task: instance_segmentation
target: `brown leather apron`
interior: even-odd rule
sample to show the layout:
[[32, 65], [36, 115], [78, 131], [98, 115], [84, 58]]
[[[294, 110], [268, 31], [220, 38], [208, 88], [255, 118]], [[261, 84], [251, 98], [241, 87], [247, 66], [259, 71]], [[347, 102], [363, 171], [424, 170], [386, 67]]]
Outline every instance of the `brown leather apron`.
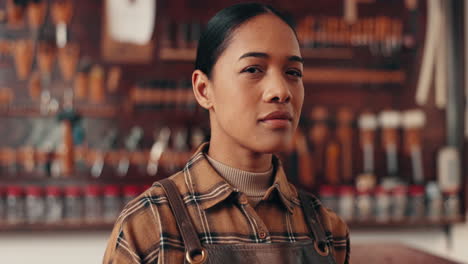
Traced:
[[330, 246], [326, 241], [325, 233], [321, 226], [319, 218], [313, 206], [310, 196], [302, 192], [299, 193], [307, 224], [313, 235], [313, 240], [305, 242], [261, 244], [252, 243], [238, 244], [206, 244], [202, 245], [185, 206], [176, 186], [169, 178], [159, 181], [166, 193], [171, 209], [174, 215], [186, 249], [186, 254], [185, 263], [190, 263], [195, 264], [202, 263], [211, 264], [218, 263], [226, 264], [243, 263], [288, 264], [310, 263], [319, 264], [336, 264], [335, 260], [331, 253]]

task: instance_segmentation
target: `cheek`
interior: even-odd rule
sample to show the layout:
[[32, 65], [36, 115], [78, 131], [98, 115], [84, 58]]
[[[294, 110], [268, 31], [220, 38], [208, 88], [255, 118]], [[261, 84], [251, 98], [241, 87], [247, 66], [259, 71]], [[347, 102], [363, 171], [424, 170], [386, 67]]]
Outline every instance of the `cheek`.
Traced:
[[304, 100], [304, 88], [302, 83], [301, 83], [294, 89], [293, 90], [293, 106], [297, 112], [298, 109], [300, 111], [302, 107]]
[[250, 115], [256, 112], [256, 108], [257, 104], [261, 99], [261, 95], [258, 94], [258, 91], [252, 83], [244, 80], [241, 78], [230, 77], [232, 78], [225, 78], [223, 83], [218, 84], [215, 88], [217, 92], [215, 95], [215, 103], [218, 107], [217, 112], [225, 114], [236, 115], [233, 117], [241, 121], [240, 118]]

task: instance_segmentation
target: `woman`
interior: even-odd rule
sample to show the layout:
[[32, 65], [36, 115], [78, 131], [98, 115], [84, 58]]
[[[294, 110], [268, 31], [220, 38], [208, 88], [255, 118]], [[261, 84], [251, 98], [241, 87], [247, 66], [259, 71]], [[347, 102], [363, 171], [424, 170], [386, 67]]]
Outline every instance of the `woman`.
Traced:
[[250, 3], [231, 6], [221, 11], [210, 20], [199, 42], [195, 70], [192, 76], [193, 91], [199, 104], [210, 112], [211, 141], [202, 145], [183, 170], [167, 179], [156, 183], [136, 199], [128, 204], [118, 219], [109, 242], [104, 261], [106, 263], [260, 263], [348, 263], [349, 253], [348, 228], [335, 214], [320, 206], [319, 201], [312, 196], [297, 191], [287, 180], [280, 162], [272, 153], [283, 151], [289, 146], [298, 124], [304, 97], [304, 87], [301, 79], [303, 67], [297, 36], [289, 20], [272, 8], [261, 4]]

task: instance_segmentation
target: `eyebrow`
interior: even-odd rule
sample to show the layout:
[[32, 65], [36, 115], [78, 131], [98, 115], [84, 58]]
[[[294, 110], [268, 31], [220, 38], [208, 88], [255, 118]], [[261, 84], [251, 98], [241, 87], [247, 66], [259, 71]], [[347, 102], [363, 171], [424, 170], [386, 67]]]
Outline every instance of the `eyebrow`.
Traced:
[[[267, 58], [271, 57], [266, 53], [260, 52], [248, 52], [239, 57], [238, 61], [239, 60], [249, 57], [263, 58]], [[287, 57], [288, 61], [294, 61], [302, 63], [304, 62], [303, 58], [302, 58], [298, 56], [295, 55]]]

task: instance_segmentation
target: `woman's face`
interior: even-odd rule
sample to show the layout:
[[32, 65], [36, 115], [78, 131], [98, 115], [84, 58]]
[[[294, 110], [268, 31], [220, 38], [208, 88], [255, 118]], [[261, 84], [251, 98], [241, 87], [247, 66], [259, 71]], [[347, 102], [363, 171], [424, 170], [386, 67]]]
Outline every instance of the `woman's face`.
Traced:
[[297, 40], [291, 28], [279, 18], [270, 14], [263, 14], [251, 19], [236, 29], [232, 34], [226, 48], [220, 56], [213, 68], [212, 77], [209, 81], [212, 104], [211, 112], [212, 134], [222, 138], [223, 142], [232, 142], [255, 152], [264, 153], [272, 153], [285, 150], [290, 144], [299, 120], [304, 96], [302, 77], [303, 65]]

